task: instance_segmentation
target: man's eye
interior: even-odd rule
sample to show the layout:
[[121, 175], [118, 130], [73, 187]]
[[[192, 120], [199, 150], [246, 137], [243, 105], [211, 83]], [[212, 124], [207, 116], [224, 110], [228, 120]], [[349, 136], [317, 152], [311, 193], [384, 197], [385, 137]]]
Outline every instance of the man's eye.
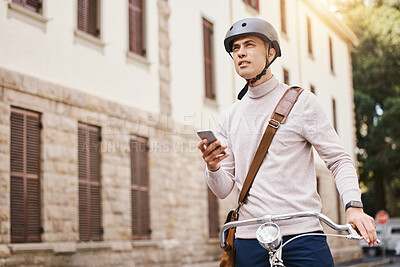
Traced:
[[232, 50], [235, 51], [239, 50], [239, 47], [236, 46], [235, 48], [234, 46]]

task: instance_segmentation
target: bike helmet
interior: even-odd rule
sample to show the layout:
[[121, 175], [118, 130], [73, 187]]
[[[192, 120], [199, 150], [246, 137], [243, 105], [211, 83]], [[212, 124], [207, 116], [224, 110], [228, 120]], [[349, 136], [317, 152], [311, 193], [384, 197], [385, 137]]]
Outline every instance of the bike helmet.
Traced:
[[225, 49], [228, 53], [232, 53], [232, 47], [234, 40], [240, 37], [248, 35], [253, 35], [257, 36], [262, 39], [266, 42], [271, 42], [274, 49], [275, 49], [277, 57], [281, 56], [281, 52], [280, 47], [278, 34], [272, 24], [262, 19], [258, 18], [246, 18], [241, 20], [240, 20], [233, 24], [226, 34], [224, 42]]
[[262, 72], [256, 76], [250, 79], [246, 79], [247, 83], [237, 96], [240, 101], [247, 92], [249, 84], [252, 84], [259, 80], [262, 76], [266, 74], [266, 71], [276, 58], [281, 56], [281, 52], [280, 48], [279, 39], [277, 32], [272, 24], [262, 19], [256, 18], [246, 18], [241, 20], [240, 20], [233, 24], [226, 34], [224, 42], [225, 49], [231, 57], [232, 47], [233, 43], [236, 39], [241, 37], [250, 35], [254, 35], [260, 38], [265, 42], [268, 43], [268, 56], [270, 51], [271, 45], [276, 52], [274, 58], [270, 63], [267, 55], [266, 65]]

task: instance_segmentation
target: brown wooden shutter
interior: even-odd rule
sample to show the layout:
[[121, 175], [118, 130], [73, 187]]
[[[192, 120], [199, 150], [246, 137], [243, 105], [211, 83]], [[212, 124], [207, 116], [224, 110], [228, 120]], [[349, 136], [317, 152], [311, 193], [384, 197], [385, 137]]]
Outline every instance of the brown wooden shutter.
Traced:
[[206, 90], [205, 94], [206, 98], [212, 99], [214, 100], [215, 99], [214, 78], [214, 70], [213, 47], [213, 24], [203, 18], [203, 30], [204, 52], [204, 56], [205, 78], [205, 90]]
[[330, 68], [332, 72], [334, 72], [334, 68], [333, 55], [333, 49], [332, 40], [330, 36], [329, 39], [329, 50], [330, 64]]
[[244, 4], [245, 3], [258, 11], [259, 11], [259, 0], [244, 0]]
[[78, 165], [79, 187], [79, 227], [80, 241], [97, 241], [102, 240], [102, 223], [101, 200], [101, 180], [100, 165], [101, 161], [100, 154], [100, 128], [98, 127], [82, 123], [79, 123], [78, 130]]
[[98, 37], [100, 33], [100, 31], [98, 25], [98, 18], [99, 14], [98, 9], [99, 8], [98, 4], [98, 0], [78, 0], [77, 5], [77, 23], [78, 29], [96, 37]]
[[311, 21], [309, 17], [307, 17], [307, 33], [308, 47], [308, 51], [311, 55], [313, 54], [312, 37]]
[[151, 234], [150, 223], [149, 189], [148, 159], [148, 140], [145, 138], [137, 137], [133, 137], [131, 141], [131, 195], [132, 229], [132, 235], [133, 239], [149, 239]]
[[290, 84], [289, 71], [285, 69], [283, 69], [284, 83], [288, 85]]
[[333, 121], [333, 125], [336, 132], [338, 132], [337, 125], [337, 114], [336, 105], [336, 101], [333, 97], [332, 100], [332, 105]]
[[26, 8], [31, 10], [35, 12], [41, 12], [42, 4], [42, 0], [12, 0], [12, 2], [23, 6]]
[[310, 91], [314, 94], [316, 94], [315, 87], [312, 85], [310, 85]]
[[40, 114], [38, 113], [12, 107], [11, 112], [11, 167], [11, 175], [10, 179], [11, 189], [11, 242], [41, 242], [40, 192]]
[[280, 6], [281, 22], [281, 31], [285, 33], [287, 33], [286, 18], [286, 0], [280, 0]]
[[144, 0], [129, 0], [129, 50], [132, 52], [145, 57], [146, 52], [145, 47], [144, 24]]
[[217, 197], [216, 197], [212, 191], [208, 188], [208, 212], [209, 218], [208, 216], [209, 226], [209, 236], [212, 237], [218, 237], [219, 235], [220, 228], [219, 221], [219, 206]]

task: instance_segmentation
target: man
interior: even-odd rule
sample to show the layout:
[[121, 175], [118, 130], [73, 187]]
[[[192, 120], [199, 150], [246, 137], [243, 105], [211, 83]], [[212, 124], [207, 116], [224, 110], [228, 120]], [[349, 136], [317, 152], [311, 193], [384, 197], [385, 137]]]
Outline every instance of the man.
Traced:
[[[316, 178], [312, 145], [334, 175], [337, 188], [345, 205], [348, 223], [353, 223], [370, 246], [377, 242], [374, 220], [363, 212], [361, 201], [361, 194], [354, 165], [350, 157], [345, 151], [336, 133], [319, 104], [315, 95], [303, 90], [285, 123], [281, 125], [276, 134], [251, 188], [246, 202], [240, 209], [239, 220], [259, 217], [266, 214], [279, 214], [303, 211], [321, 211], [321, 200], [316, 190]], [[217, 140], [207, 147], [207, 140], [202, 140], [198, 146], [207, 165], [206, 172], [207, 183], [217, 197], [226, 198], [236, 184], [240, 192], [261, 138], [267, 126], [272, 112], [288, 86], [279, 82], [271, 72], [270, 65], [281, 53], [277, 32], [271, 24], [259, 18], [248, 18], [236, 22], [227, 32], [224, 42], [225, 48], [233, 59], [236, 72], [247, 81], [245, 88], [239, 93], [239, 100], [222, 112], [217, 125]], [[325, 237], [319, 236], [300, 237], [283, 248], [283, 259], [287, 266], [333, 266], [333, 260]], [[268, 253], [260, 246], [255, 238], [257, 226], [237, 227], [235, 240], [236, 256], [236, 267], [245, 266], [268, 266]], [[320, 232], [322, 228], [317, 218], [300, 218], [278, 223], [285, 240], [295, 235], [310, 232]], [[227, 154], [220, 154], [225, 150]]]

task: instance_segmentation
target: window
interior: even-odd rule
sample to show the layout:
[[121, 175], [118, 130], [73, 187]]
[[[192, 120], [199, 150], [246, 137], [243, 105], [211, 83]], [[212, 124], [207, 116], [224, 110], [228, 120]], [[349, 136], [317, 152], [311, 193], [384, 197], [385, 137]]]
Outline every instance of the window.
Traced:
[[10, 193], [11, 211], [11, 242], [40, 242], [42, 229], [41, 227], [40, 204], [40, 130], [41, 126], [40, 121], [40, 114], [38, 113], [17, 108], [12, 108], [10, 122], [11, 133], [10, 162], [11, 175], [10, 180], [11, 189]]
[[336, 131], [337, 132], [338, 132], [337, 127], [337, 116], [336, 112], [337, 114], [336, 107], [336, 101], [333, 97], [332, 101], [332, 105], [333, 119], [333, 124], [334, 128]]
[[145, 47], [144, 22], [144, 0], [129, 0], [129, 51], [137, 54], [141, 56], [145, 56], [146, 52]]
[[13, 3], [20, 5], [26, 8], [35, 12], [40, 13], [42, 12], [42, 1], [40, 0], [12, 0]]
[[150, 223], [149, 193], [149, 184], [148, 161], [148, 139], [140, 137], [133, 137], [131, 141], [131, 200], [132, 222], [132, 235], [133, 239], [149, 239], [151, 234]]
[[208, 21], [204, 19], [203, 20], [203, 30], [204, 52], [204, 56], [205, 78], [205, 90], [206, 90], [205, 94], [206, 98], [210, 99], [215, 100], [214, 76], [214, 66], [213, 49], [213, 24]]
[[219, 235], [220, 228], [219, 221], [219, 209], [218, 200], [217, 198], [212, 191], [208, 188], [208, 211], [209, 231], [209, 237], [218, 237]]
[[309, 17], [307, 17], [307, 34], [308, 46], [308, 50], [309, 54], [313, 54], [312, 37], [311, 22]]
[[310, 85], [310, 91], [314, 94], [316, 94], [315, 87], [312, 85]]
[[258, 11], [259, 11], [259, 1], [257, 0], [243, 0], [245, 3]]
[[289, 84], [290, 83], [289, 76], [289, 71], [284, 68], [283, 70], [284, 82], [285, 84]]
[[336, 190], [336, 195], [337, 195], [336, 199], [337, 205], [337, 221], [340, 225], [342, 220], [341, 205], [342, 203], [339, 192], [337, 191]]
[[98, 0], [78, 0], [78, 4], [77, 9], [78, 12], [77, 16], [78, 22], [77, 20], [78, 30], [79, 30], [96, 37], [100, 37], [100, 30], [99, 26], [100, 12], [99, 13], [100, 7]]
[[330, 64], [330, 68], [332, 73], [334, 72], [334, 68], [333, 55], [333, 51], [332, 40], [330, 36], [329, 39], [329, 52]]
[[80, 241], [97, 241], [102, 240], [102, 235], [103, 231], [102, 227], [101, 196], [101, 176], [100, 169], [101, 165], [100, 148], [101, 137], [100, 134], [100, 128], [89, 124], [79, 123], [78, 128], [78, 166], [79, 188], [79, 231]]
[[391, 232], [393, 234], [400, 234], [400, 228], [393, 228]]
[[281, 30], [283, 33], [287, 33], [286, 18], [286, 0], [280, 0], [280, 6], [281, 22]]

